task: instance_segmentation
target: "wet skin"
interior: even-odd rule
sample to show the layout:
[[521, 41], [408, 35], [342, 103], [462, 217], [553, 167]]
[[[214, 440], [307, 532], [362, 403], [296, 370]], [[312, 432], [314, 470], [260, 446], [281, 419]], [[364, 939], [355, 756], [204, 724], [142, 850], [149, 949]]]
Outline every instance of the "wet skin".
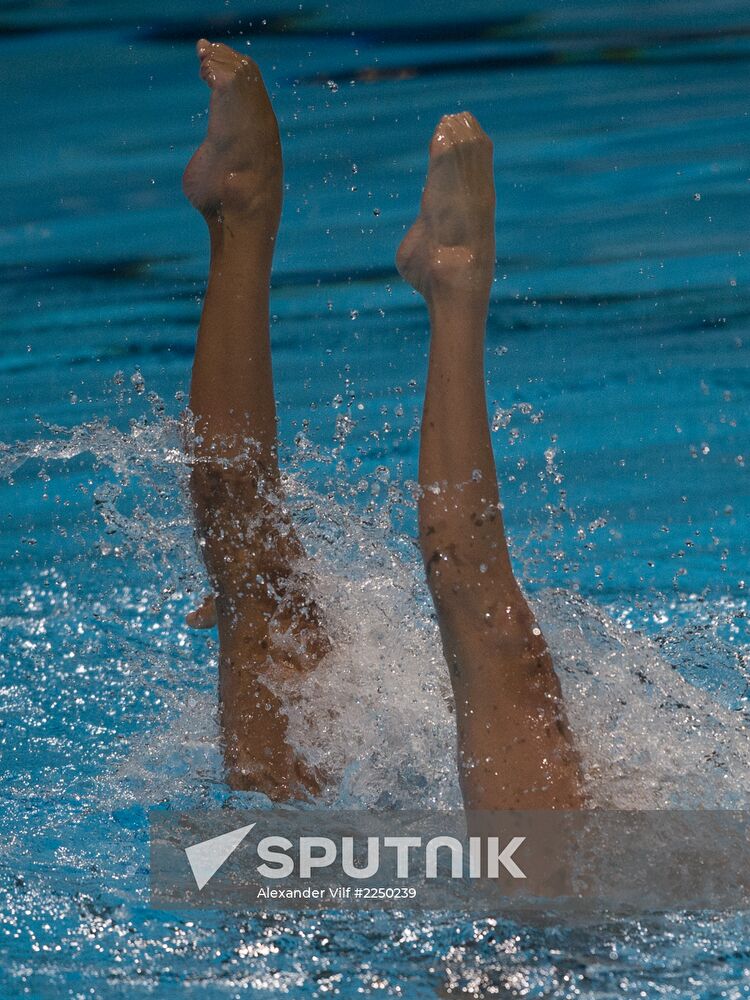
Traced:
[[[184, 191], [207, 221], [211, 243], [211, 266], [192, 375], [192, 491], [198, 531], [214, 592], [187, 619], [198, 628], [218, 623], [220, 646], [220, 695], [228, 779], [234, 787], [259, 789], [277, 800], [320, 792], [323, 781], [289, 745], [283, 707], [265, 679], [268, 668], [292, 671], [315, 669], [330, 648], [325, 627], [300, 568], [304, 552], [283, 507], [279, 477], [268, 312], [270, 270], [281, 208], [282, 164], [277, 122], [256, 63], [225, 46], [201, 40], [197, 46], [201, 76], [212, 90], [207, 137], [185, 169]], [[397, 267], [427, 303], [431, 328], [430, 362], [420, 445], [420, 541], [456, 702], [459, 774], [467, 808], [576, 808], [584, 802], [578, 757], [574, 749], [549, 651], [513, 574], [505, 538], [486, 411], [483, 362], [485, 327], [494, 269], [494, 192], [491, 142], [472, 115], [463, 113], [442, 118], [431, 141], [428, 172], [419, 215], [398, 249]]]

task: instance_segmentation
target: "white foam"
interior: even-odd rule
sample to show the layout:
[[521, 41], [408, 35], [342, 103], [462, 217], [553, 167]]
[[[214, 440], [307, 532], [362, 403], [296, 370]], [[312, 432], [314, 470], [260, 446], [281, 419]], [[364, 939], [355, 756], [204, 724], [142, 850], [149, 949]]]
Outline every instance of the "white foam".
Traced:
[[[334, 651], [317, 670], [294, 683], [274, 678], [286, 698], [291, 740], [335, 778], [329, 799], [352, 805], [454, 807], [459, 801], [455, 761], [455, 733], [447, 671], [418, 556], [394, 531], [388, 503], [363, 509], [359, 480], [349, 488], [345, 476], [339, 498], [316, 492], [301, 473], [288, 476], [289, 505], [311, 556], [317, 595], [334, 641]], [[175, 421], [136, 422], [124, 433], [104, 423], [57, 430], [48, 438], [6, 450], [2, 463], [8, 476], [28, 460], [63, 461], [91, 451], [113, 485], [99, 488], [96, 500], [103, 527], [100, 549], [133, 561], [129, 597], [105, 606], [97, 596], [88, 612], [95, 623], [120, 615], [123, 649], [112, 655], [147, 663], [149, 674], [164, 682], [163, 707], [156, 727], [131, 740], [129, 758], [120, 762], [115, 782], [124, 792], [162, 798], [167, 774], [171, 791], [186, 795], [222, 781], [213, 681], [216, 650], [190, 644], [177, 622], [206, 584], [195, 551], [187, 544], [191, 531], [187, 502], [180, 499], [186, 476]], [[663, 656], [656, 642], [612, 620], [603, 609], [563, 590], [536, 594], [532, 602], [551, 648], [594, 803], [616, 807], [654, 808], [679, 805], [739, 807], [748, 801], [750, 749], [743, 714], [687, 682]], [[669, 649], [684, 659], [693, 655], [691, 643], [672, 628]], [[393, 502], [409, 504], [382, 476], [376, 477]], [[151, 634], [132, 621], [150, 618], [162, 622]], [[74, 563], [67, 567], [72, 591], [78, 569]], [[716, 626], [706, 639], [719, 649]], [[81, 563], [82, 580], [90, 574], [90, 563]], [[709, 610], [718, 622], [718, 605]], [[300, 460], [312, 460], [307, 448]]]

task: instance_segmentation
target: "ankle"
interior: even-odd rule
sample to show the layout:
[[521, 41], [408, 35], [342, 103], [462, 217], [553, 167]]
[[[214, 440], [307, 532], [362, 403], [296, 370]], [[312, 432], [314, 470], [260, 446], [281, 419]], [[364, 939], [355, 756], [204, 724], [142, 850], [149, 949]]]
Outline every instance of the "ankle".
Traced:
[[483, 343], [489, 306], [489, 297], [492, 279], [472, 279], [467, 276], [463, 281], [454, 280], [450, 282], [439, 280], [429, 282], [423, 291], [429, 314], [433, 334], [438, 334], [447, 327], [455, 335], [457, 325], [467, 335], [473, 330]]
[[220, 261], [225, 266], [231, 266], [233, 261], [244, 271], [248, 271], [251, 265], [256, 272], [261, 273], [264, 264], [271, 266], [278, 226], [278, 219], [269, 214], [250, 214], [224, 211], [204, 217], [208, 227], [210, 239], [212, 265]]
[[281, 178], [272, 176], [258, 177], [248, 171], [227, 173], [221, 180], [214, 199], [209, 203], [198, 207], [207, 224], [212, 237], [230, 233], [262, 229], [275, 235], [279, 224], [282, 202]]
[[439, 246], [430, 250], [424, 291], [425, 299], [430, 303], [451, 302], [457, 295], [463, 304], [485, 302], [488, 298], [493, 279], [494, 262], [466, 246]]

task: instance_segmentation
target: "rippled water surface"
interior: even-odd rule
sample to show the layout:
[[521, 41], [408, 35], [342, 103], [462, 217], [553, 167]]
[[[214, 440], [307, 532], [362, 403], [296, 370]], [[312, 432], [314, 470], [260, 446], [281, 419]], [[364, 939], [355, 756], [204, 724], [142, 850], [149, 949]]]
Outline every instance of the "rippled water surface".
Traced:
[[[495, 140], [498, 264], [488, 338], [487, 371], [496, 452], [514, 557], [555, 655], [596, 803], [617, 806], [745, 806], [750, 792], [747, 721], [750, 339], [746, 238], [750, 189], [747, 8], [739, 2], [443, 4], [399, 10], [370, 2], [311, 5], [91, 3], [5, 6], [0, 12], [6, 129], [0, 238], [3, 430], [0, 451], [2, 601], [0, 994], [10, 997], [137, 995], [294, 996], [742, 997], [750, 994], [750, 937], [745, 914], [667, 914], [573, 926], [396, 914], [248, 915], [155, 912], [148, 907], [148, 808], [262, 803], [223, 784], [215, 709], [216, 642], [183, 627], [183, 616], [206, 585], [192, 538], [179, 431], [207, 262], [204, 226], [181, 198], [180, 171], [206, 127], [206, 91], [197, 76], [191, 42], [201, 34], [246, 46], [263, 68], [280, 119], [287, 183], [272, 302], [276, 378], [290, 501], [315, 564], [316, 586], [339, 644], [327, 670], [312, 677], [290, 721], [297, 741], [340, 776], [330, 800], [379, 807], [457, 804], [447, 679], [416, 554], [413, 493], [428, 336], [424, 308], [393, 270], [394, 249], [418, 202], [430, 134], [440, 114], [470, 108]], [[326, 733], [309, 722], [318, 709], [335, 720]]]

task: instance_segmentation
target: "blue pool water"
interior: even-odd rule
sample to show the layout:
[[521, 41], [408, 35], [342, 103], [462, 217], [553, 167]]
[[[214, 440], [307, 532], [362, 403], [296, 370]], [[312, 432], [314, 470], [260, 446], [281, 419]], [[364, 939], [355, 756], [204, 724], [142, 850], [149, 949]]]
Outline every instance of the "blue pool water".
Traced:
[[334, 712], [339, 725], [324, 739], [301, 707], [290, 722], [304, 750], [342, 776], [330, 800], [380, 807], [457, 804], [446, 678], [413, 544], [417, 435], [428, 348], [425, 310], [393, 271], [394, 249], [418, 202], [429, 136], [440, 115], [469, 107], [495, 140], [499, 259], [486, 356], [494, 438], [514, 558], [553, 648], [597, 804], [745, 806], [750, 792], [747, 633], [750, 369], [750, 259], [745, 252], [750, 189], [747, 9], [739, 0], [627, 2], [438, 3], [400, 10], [362, 2], [309, 4], [90, 3], [6, 7], [0, 15], [6, 132], [0, 258], [3, 323], [2, 557], [1, 996], [99, 997], [127, 995], [268, 996], [740, 997], [750, 995], [750, 935], [744, 913], [675, 913], [571, 926], [530, 926], [458, 916], [165, 914], [148, 909], [147, 811], [151, 806], [247, 805], [224, 786], [217, 744], [215, 639], [185, 630], [181, 619], [206, 584], [192, 542], [178, 432], [207, 262], [204, 227], [179, 194], [180, 171], [205, 128], [206, 93], [195, 71], [192, 41], [201, 34], [249, 45], [266, 76], [281, 124], [287, 185], [272, 304], [277, 390], [292, 504], [316, 564], [321, 599], [341, 641], [338, 657], [309, 683], [307, 704]]

